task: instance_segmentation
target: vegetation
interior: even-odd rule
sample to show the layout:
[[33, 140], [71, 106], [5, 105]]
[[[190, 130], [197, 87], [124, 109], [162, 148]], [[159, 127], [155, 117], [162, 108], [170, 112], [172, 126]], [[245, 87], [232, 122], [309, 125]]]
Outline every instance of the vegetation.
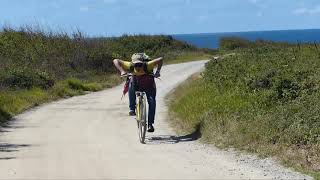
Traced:
[[252, 45], [254, 44], [250, 41], [246, 39], [244, 39], [237, 37], [223, 37], [222, 39], [221, 37], [220, 44], [220, 49], [229, 50], [233, 50], [239, 48], [246, 48], [254, 46]]
[[[232, 49], [235, 55], [226, 57], [221, 60], [213, 60], [208, 63], [204, 72], [195, 81], [190, 81], [176, 89], [170, 105], [172, 122], [179, 130], [190, 132], [200, 127], [203, 142], [213, 143], [220, 147], [226, 148], [231, 147], [257, 153], [263, 156], [276, 156], [286, 165], [292, 166], [301, 171], [309, 173], [318, 178], [320, 177], [320, 104], [320, 60], [320, 49], [319, 44], [301, 44], [295, 45], [283, 43], [275, 43], [262, 41], [243, 43], [243, 40], [234, 39], [230, 42], [224, 39], [221, 47]], [[239, 44], [235, 47], [228, 44]]]
[[87, 38], [80, 32], [76, 32], [71, 35], [61, 32], [57, 33], [44, 31], [29, 27], [17, 29], [5, 28], [0, 33], [0, 123], [6, 121], [15, 114], [19, 113], [28, 108], [50, 100], [82, 94], [88, 91], [96, 91], [104, 88], [113, 86], [121, 81], [116, 75], [116, 71], [112, 63], [112, 59], [119, 58], [126, 60], [130, 60], [131, 55], [136, 52], [145, 52], [152, 57], [163, 56], [169, 61], [177, 59], [180, 57], [195, 57], [204, 56], [205, 52], [185, 43], [175, 40], [170, 36], [159, 35], [155, 36], [140, 35], [132, 36], [125, 35], [117, 38]]

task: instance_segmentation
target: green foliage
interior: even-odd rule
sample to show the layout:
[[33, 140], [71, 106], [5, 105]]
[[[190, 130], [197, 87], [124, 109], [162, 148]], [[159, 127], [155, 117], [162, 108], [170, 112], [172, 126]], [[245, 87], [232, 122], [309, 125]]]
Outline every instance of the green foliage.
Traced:
[[172, 110], [179, 118], [176, 124], [185, 124], [177, 127], [181, 128], [190, 126], [195, 128], [200, 123], [203, 136], [203, 140], [210, 143], [214, 143], [222, 147], [233, 147], [258, 153], [262, 155], [276, 155], [285, 162], [299, 169], [303, 169], [309, 172], [319, 172], [320, 162], [320, 121], [319, 117], [320, 111], [320, 93], [319, 89], [320, 79], [320, 66], [318, 45], [302, 44], [294, 46], [281, 43], [274, 43], [268, 42], [263, 45], [237, 49], [234, 56], [227, 56], [221, 60], [209, 62], [203, 74], [203, 78], [177, 89], [180, 92], [176, 101], [171, 104]]
[[9, 114], [5, 111], [1, 109], [0, 110], [0, 124], [4, 123], [7, 119], [11, 118], [11, 115]]
[[[132, 54], [136, 52], [144, 52], [154, 57], [159, 56], [165, 56], [167, 53], [173, 51], [171, 50], [178, 51], [182, 51], [180, 50], [189, 51], [200, 51], [195, 48], [195, 47], [185, 43], [173, 39], [172, 36], [159, 35], [153, 36], [143, 35], [139, 35], [133, 36], [125, 35], [118, 38], [107, 38], [110, 42], [109, 41], [110, 48], [113, 52], [122, 58], [130, 59]], [[106, 39], [102, 39], [100, 40], [104, 40]]]
[[100, 85], [97, 83], [85, 83], [78, 79], [72, 78], [70, 79], [68, 79], [67, 82], [70, 88], [75, 90], [84, 91], [97, 91], [102, 89], [101, 85]]
[[[290, 47], [278, 49], [265, 47], [260, 47], [249, 49], [245, 49], [238, 52], [236, 56], [227, 58], [222, 61], [209, 63], [205, 72], [205, 78], [206, 82], [217, 88], [221, 92], [231, 90], [241, 96], [244, 94], [247, 96], [256, 96], [256, 101], [253, 106], [260, 108], [252, 111], [257, 114], [250, 114], [250, 119], [256, 121], [268, 121], [268, 128], [259, 130], [259, 134], [263, 137], [266, 133], [274, 141], [281, 141], [282, 143], [303, 144], [307, 144], [320, 143], [320, 134], [317, 134], [320, 130], [317, 124], [320, 120], [310, 121], [310, 109], [304, 109], [310, 104], [315, 104], [314, 100], [318, 101], [320, 93], [319, 90], [320, 74], [316, 69], [320, 67], [318, 59], [318, 50], [308, 45], [303, 45], [298, 51], [297, 47], [292, 48]], [[312, 106], [310, 108], [316, 111], [314, 115], [320, 112], [317, 106]], [[244, 110], [244, 117], [248, 118], [248, 110]], [[273, 134], [266, 132], [273, 128]], [[308, 134], [302, 133], [292, 133], [295, 132], [305, 132]], [[260, 113], [259, 120], [255, 120]], [[244, 99], [242, 101], [246, 102], [248, 100]], [[272, 110], [272, 114], [267, 112]], [[303, 115], [308, 113], [308, 116]]]
[[2, 122], [4, 122], [8, 118], [28, 108], [39, 104], [40, 103], [45, 102], [49, 97], [47, 94], [47, 92], [41, 89], [37, 88], [34, 88], [27, 90], [11, 91], [13, 90], [0, 91], [0, 110], [1, 114], [0, 115], [0, 120], [2, 117]]
[[293, 45], [286, 42], [277, 42], [277, 43], [270, 41], [259, 39], [255, 40], [257, 41], [252, 41], [239, 37], [234, 37], [230, 36], [232, 37], [224, 37], [219, 40], [220, 50], [232, 50], [250, 48], [255, 48], [259, 47], [263, 49], [266, 48], [277, 48], [277, 47], [281, 48], [286, 47], [292, 47]]
[[237, 37], [223, 37], [222, 39], [221, 37], [219, 44], [221, 49], [228, 50], [232, 50], [240, 48], [247, 48], [251, 46], [252, 44], [252, 42], [246, 39], [241, 38]]
[[29, 69], [11, 69], [13, 70], [9, 70], [6, 74], [3, 74], [0, 81], [1, 81], [1, 85], [5, 87], [15, 88], [30, 89], [33, 87], [39, 87], [44, 89], [48, 89], [54, 85], [54, 81], [46, 72], [42, 72], [32, 71]]
[[183, 42], [175, 40], [170, 36], [158, 35], [154, 36], [142, 35], [138, 35], [132, 36], [126, 35], [114, 38], [85, 38], [81, 32], [76, 32], [70, 37], [67, 33], [59, 32], [61, 33], [46, 32], [30, 27], [25, 27], [18, 30], [7, 28], [0, 32], [0, 66], [1, 70], [0, 75], [0, 90], [6, 88], [24, 88], [29, 89], [33, 87], [38, 87], [46, 89], [53, 86], [54, 82], [73, 77], [84, 80], [89, 78], [93, 75], [100, 75], [111, 74], [116, 72], [112, 62], [113, 58], [119, 58], [130, 61], [132, 54], [138, 52], [145, 52], [153, 58], [160, 56], [164, 56], [167, 61], [173, 60], [188, 53], [193, 53], [204, 54], [211, 51], [207, 49], [205, 52]]
[[[71, 38], [67, 33], [59, 32], [61, 33], [46, 32], [30, 27], [26, 27], [18, 30], [8, 28], [0, 32], [0, 57], [1, 77], [7, 78], [6, 82], [1, 82], [1, 88], [7, 87], [30, 88], [34, 86], [45, 88], [51, 88], [53, 81], [62, 80], [71, 77], [75, 77], [81, 79], [86, 79], [93, 74], [99, 75], [115, 73], [115, 69], [112, 62], [113, 58], [120, 58], [126, 60], [130, 60], [133, 53], [140, 52], [145, 52], [152, 57], [163, 56], [169, 61], [186, 52], [202, 52], [202, 51], [188, 44], [175, 40], [170, 36], [159, 35], [155, 36], [141, 35], [130, 36], [126, 35], [114, 38], [85, 38], [81, 32], [75, 32]], [[172, 56], [175, 52], [178, 56]], [[44, 82], [40, 82], [42, 78]]]
[[16, 114], [21, 112], [31, 107], [36, 106], [44, 102], [55, 100], [59, 98], [65, 98], [84, 94], [88, 91], [96, 91], [101, 90], [106, 87], [110, 87], [120, 83], [121, 79], [117, 76], [113, 75], [107, 76], [99, 76], [93, 77], [89, 80], [83, 81], [78, 79], [72, 78], [55, 83], [54, 86], [49, 89], [36, 88], [34, 87], [30, 89], [19, 89], [17, 88], [4, 90], [0, 91], [0, 125]]

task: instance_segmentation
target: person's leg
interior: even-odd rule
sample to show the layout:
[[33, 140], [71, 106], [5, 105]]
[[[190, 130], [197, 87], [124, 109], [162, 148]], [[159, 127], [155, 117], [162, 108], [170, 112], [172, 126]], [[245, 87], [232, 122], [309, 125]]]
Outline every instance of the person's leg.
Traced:
[[129, 83], [129, 88], [128, 92], [129, 100], [129, 105], [130, 111], [131, 111], [135, 112], [136, 104], [136, 98], [135, 91], [134, 82], [132, 78]]
[[149, 104], [148, 119], [148, 124], [154, 124], [155, 115], [156, 107], [156, 90], [154, 89], [146, 92], [148, 104]]

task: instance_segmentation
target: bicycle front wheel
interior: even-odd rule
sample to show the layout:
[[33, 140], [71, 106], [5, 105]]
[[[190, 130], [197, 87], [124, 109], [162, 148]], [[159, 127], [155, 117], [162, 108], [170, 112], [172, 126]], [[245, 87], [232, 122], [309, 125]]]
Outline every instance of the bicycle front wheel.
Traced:
[[140, 96], [141, 99], [139, 99], [138, 104], [139, 109], [138, 112], [140, 114], [136, 114], [139, 116], [138, 125], [138, 130], [139, 138], [140, 142], [144, 144], [145, 142], [145, 138], [147, 126], [146, 104], [146, 100], [145, 96]]

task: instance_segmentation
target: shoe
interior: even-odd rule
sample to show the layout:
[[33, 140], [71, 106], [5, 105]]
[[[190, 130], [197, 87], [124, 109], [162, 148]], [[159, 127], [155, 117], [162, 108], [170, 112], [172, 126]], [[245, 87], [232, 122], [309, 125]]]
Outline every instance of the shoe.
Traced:
[[129, 112], [129, 116], [136, 116], [136, 115], [135, 111], [131, 110]]
[[154, 132], [154, 128], [152, 124], [148, 124], [148, 132]]

